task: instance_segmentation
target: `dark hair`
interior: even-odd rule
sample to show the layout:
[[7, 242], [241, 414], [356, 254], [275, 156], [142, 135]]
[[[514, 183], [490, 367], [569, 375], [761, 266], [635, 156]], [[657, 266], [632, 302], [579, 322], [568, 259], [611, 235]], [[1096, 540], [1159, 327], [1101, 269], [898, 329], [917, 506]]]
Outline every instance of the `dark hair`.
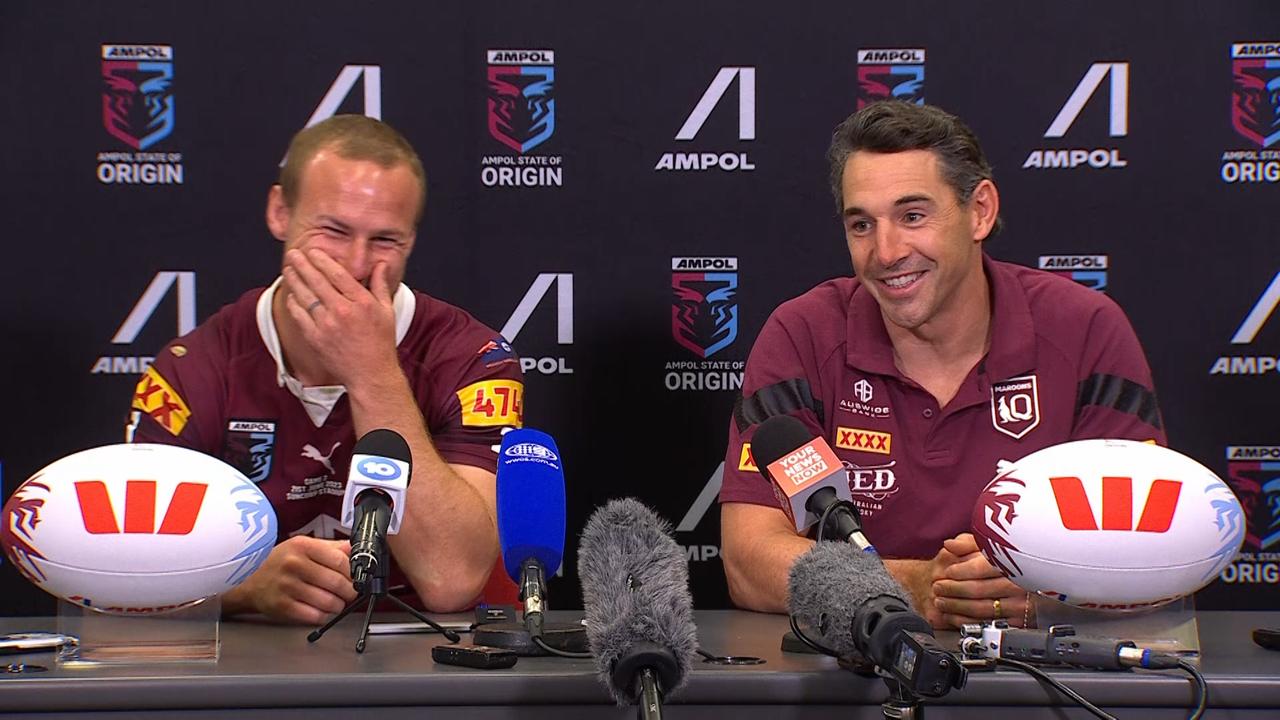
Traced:
[[[845, 165], [850, 155], [859, 150], [880, 153], [893, 153], [911, 150], [926, 150], [934, 152], [941, 163], [943, 178], [953, 190], [961, 204], [968, 203], [977, 185], [983, 180], [993, 180], [992, 170], [974, 133], [958, 118], [934, 106], [916, 104], [899, 100], [885, 100], [870, 103], [847, 118], [834, 131], [828, 154], [831, 187], [839, 214], [844, 212], [842, 181]], [[994, 236], [1002, 228], [1003, 222], [998, 216], [988, 237]]]
[[343, 159], [369, 161], [386, 168], [404, 164], [418, 180], [421, 188], [421, 197], [415, 222], [420, 219], [425, 205], [426, 179], [421, 160], [408, 141], [395, 129], [379, 120], [362, 115], [347, 114], [334, 116], [298, 132], [291, 140], [284, 165], [280, 169], [278, 180], [286, 205], [292, 207], [297, 199], [303, 170], [321, 149], [330, 149]]

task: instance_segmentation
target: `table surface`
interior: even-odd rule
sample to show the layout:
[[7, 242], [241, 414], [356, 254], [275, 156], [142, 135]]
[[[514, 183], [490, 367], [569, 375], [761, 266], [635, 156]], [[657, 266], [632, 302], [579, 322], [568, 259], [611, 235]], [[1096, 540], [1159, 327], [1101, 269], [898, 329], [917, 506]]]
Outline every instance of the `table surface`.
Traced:
[[[372, 635], [363, 655], [353, 651], [360, 620], [349, 617], [316, 643], [307, 643], [308, 628], [280, 626], [249, 620], [223, 621], [221, 629], [221, 657], [217, 663], [163, 664], [74, 668], [57, 666], [49, 653], [4, 657], [4, 661], [48, 664], [49, 672], [0, 675], [0, 707], [9, 712], [77, 712], [108, 709], [330, 708], [357, 705], [369, 707], [580, 705], [608, 706], [611, 702], [590, 660], [522, 657], [513, 669], [487, 671], [435, 664], [429, 649], [444, 639], [432, 634]], [[839, 668], [833, 658], [780, 652], [780, 640], [787, 627], [786, 617], [738, 611], [697, 611], [700, 646], [715, 654], [760, 656], [768, 662], [752, 666], [695, 665], [687, 686], [669, 700], [670, 705], [776, 705], [879, 706], [887, 692], [879, 679], [859, 677]], [[1198, 616], [1202, 649], [1201, 668], [1209, 683], [1213, 708], [1280, 708], [1280, 654], [1253, 645], [1249, 632], [1256, 627], [1280, 627], [1280, 612], [1201, 612]], [[1103, 672], [1059, 668], [1052, 673], [1095, 703], [1113, 707], [1190, 707], [1193, 686], [1181, 671]], [[1057, 705], [1061, 698], [1020, 672], [1005, 669], [971, 673], [966, 688], [929, 702], [930, 706], [981, 706]], [[56, 617], [0, 619], [0, 632], [55, 629]], [[955, 634], [939, 634], [944, 645], [955, 645]], [[581, 613], [561, 613], [558, 620]]]

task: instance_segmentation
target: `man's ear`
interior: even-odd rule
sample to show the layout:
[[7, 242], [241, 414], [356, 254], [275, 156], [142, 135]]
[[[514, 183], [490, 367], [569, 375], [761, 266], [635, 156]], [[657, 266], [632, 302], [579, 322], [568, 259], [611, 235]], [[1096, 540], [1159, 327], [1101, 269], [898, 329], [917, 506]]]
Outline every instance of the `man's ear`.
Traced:
[[291, 215], [291, 211], [284, 197], [282, 187], [278, 184], [271, 186], [268, 195], [266, 210], [266, 223], [269, 230], [275, 238], [282, 242], [286, 241]]
[[988, 237], [993, 230], [999, 213], [999, 197], [997, 188], [990, 179], [982, 179], [975, 188], [970, 199], [970, 204], [973, 239], [978, 243]]

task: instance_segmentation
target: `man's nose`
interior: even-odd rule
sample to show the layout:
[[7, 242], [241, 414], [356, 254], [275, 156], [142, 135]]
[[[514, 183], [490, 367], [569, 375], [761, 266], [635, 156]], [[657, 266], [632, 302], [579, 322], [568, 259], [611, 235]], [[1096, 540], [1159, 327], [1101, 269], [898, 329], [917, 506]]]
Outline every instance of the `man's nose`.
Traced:
[[370, 242], [368, 238], [357, 236], [348, 244], [345, 260], [346, 269], [355, 279], [363, 284], [367, 281], [371, 270], [370, 253]]
[[877, 223], [874, 241], [874, 246], [877, 262], [881, 267], [887, 268], [892, 267], [910, 254], [910, 249], [903, 240], [900, 229], [896, 228], [892, 223]]

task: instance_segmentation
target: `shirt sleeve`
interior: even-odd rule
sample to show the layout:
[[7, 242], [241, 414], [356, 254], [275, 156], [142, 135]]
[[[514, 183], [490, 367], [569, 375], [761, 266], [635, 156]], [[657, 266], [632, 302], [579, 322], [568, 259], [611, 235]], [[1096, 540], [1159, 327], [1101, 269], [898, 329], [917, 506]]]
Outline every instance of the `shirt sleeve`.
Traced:
[[498, 450], [504, 433], [523, 426], [524, 396], [523, 376], [518, 356], [504, 339], [495, 334], [477, 352], [470, 347], [460, 347], [458, 351], [470, 353], [472, 357], [464, 363], [462, 373], [452, 389], [452, 397], [446, 399], [447, 410], [442, 421], [429, 428], [436, 451], [449, 463], [474, 466], [496, 473]]
[[216, 390], [219, 374], [203, 357], [189, 351], [188, 345], [175, 340], [158, 353], [152, 365], [143, 373], [134, 389], [125, 436], [126, 442], [170, 444], [213, 454], [217, 452], [219, 411], [216, 405], [219, 394]]
[[1142, 347], [1129, 321], [1118, 305], [1104, 296], [1104, 302], [1092, 316], [1086, 336], [1081, 365], [1082, 372], [1078, 387], [1075, 419], [1071, 439], [1112, 438], [1153, 441], [1161, 445], [1167, 445], [1166, 432], [1154, 387], [1152, 374]]
[[720, 503], [741, 502], [782, 508], [772, 485], [760, 472], [751, 451], [751, 439], [759, 423], [773, 416], [785, 414], [797, 418], [816, 436], [823, 436], [821, 409], [814, 396], [815, 389], [809, 379], [818, 377], [817, 370], [802, 354], [776, 312], [762, 329], [749, 356], [744, 373], [742, 395], [736, 404], [730, 423], [722, 486], [719, 498]]

